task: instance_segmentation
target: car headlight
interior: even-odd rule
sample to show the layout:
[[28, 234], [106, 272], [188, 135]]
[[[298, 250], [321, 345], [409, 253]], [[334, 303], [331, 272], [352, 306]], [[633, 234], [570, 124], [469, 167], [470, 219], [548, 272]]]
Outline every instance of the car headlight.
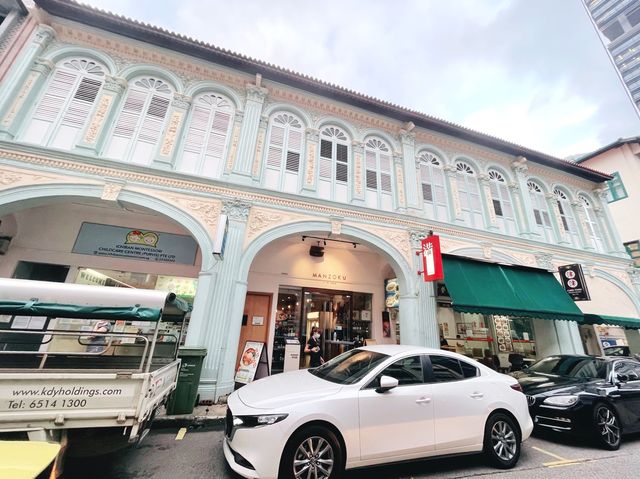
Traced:
[[274, 424], [283, 420], [289, 415], [287, 414], [270, 414], [268, 415], [256, 415], [234, 416], [233, 423], [234, 427], [246, 427], [246, 428], [263, 426], [270, 425]]
[[566, 395], [562, 396], [554, 396], [546, 398], [543, 403], [548, 405], [560, 407], [569, 407], [577, 403], [578, 397], [574, 395]]

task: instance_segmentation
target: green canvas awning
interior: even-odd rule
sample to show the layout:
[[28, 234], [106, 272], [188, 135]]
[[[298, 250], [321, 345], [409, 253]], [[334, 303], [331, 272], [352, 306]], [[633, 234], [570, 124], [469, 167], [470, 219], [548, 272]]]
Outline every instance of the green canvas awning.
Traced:
[[618, 326], [623, 327], [629, 329], [640, 329], [640, 319], [636, 318], [625, 317], [611, 316], [607, 315], [585, 314], [585, 323], [592, 324], [602, 324]]
[[557, 320], [583, 321], [584, 315], [552, 274], [544, 270], [507, 266], [462, 258], [443, 254], [444, 280], [452, 301], [453, 309], [460, 312], [499, 315]]

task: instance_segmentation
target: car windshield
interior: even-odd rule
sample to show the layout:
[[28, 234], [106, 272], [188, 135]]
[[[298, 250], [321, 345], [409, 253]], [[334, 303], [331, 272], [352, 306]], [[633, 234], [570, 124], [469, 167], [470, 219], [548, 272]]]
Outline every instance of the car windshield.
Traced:
[[581, 356], [553, 356], [541, 360], [528, 368], [528, 372], [574, 378], [597, 379], [606, 379], [607, 375], [607, 362], [600, 359]]
[[310, 373], [320, 378], [339, 384], [352, 384], [356, 383], [382, 362], [389, 357], [388, 355], [371, 351], [357, 349], [353, 349], [342, 354], [325, 363], [321, 366], [317, 368], [308, 370]]

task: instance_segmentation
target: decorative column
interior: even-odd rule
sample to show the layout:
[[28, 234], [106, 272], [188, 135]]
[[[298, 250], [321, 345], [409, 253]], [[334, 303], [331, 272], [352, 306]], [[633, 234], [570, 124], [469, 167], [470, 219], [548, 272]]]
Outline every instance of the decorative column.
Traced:
[[15, 96], [6, 113], [4, 114], [0, 123], [0, 139], [9, 140], [14, 138], [21, 123], [27, 113], [30, 109], [30, 105], [35, 102], [36, 97], [55, 65], [45, 58], [40, 58], [35, 60], [21, 88], [17, 91]]
[[608, 248], [608, 252], [622, 257], [626, 257], [628, 256], [624, 247], [623, 243], [616, 226], [611, 216], [610, 210], [608, 205], [606, 189], [598, 188], [593, 190], [594, 194], [598, 200], [599, 211], [596, 211], [603, 233], [608, 239], [609, 243]]
[[490, 179], [488, 175], [483, 173], [479, 175], [478, 180], [481, 200], [485, 205], [483, 213], [485, 228], [489, 231], [498, 231], [499, 229], [497, 225], [497, 219], [494, 208], [492, 195], [490, 187]]
[[393, 163], [395, 172], [396, 186], [396, 209], [402, 212], [406, 212], [407, 201], [406, 196], [406, 191], [404, 171], [404, 157], [394, 152], [393, 159]]
[[634, 289], [639, 296], [640, 298], [640, 269], [638, 268], [630, 268], [626, 270], [629, 276]]
[[16, 117], [21, 108], [30, 97], [30, 93], [34, 91], [34, 87], [41, 84], [44, 79], [42, 75], [46, 76], [54, 66], [47, 60], [41, 59], [39, 63], [46, 63], [49, 71], [43, 72], [38, 72], [37, 67], [34, 71], [34, 64], [55, 37], [55, 32], [51, 27], [44, 25], [38, 25], [32, 34], [30, 42], [26, 44], [7, 74], [0, 88], [0, 128], [0, 137], [7, 139], [13, 138], [13, 124]]
[[245, 280], [239, 280], [237, 276], [242, 255], [247, 221], [251, 205], [238, 199], [229, 199], [222, 202], [222, 213], [228, 215], [229, 223], [227, 241], [224, 257], [215, 267], [216, 272], [208, 280], [213, 291], [205, 302], [208, 302], [210, 316], [199, 334], [200, 342], [207, 346], [208, 352], [203, 365], [203, 377], [199, 389], [203, 398], [215, 399], [232, 391], [236, 356], [247, 285]]
[[463, 222], [462, 213], [460, 202], [457, 180], [457, 172], [456, 168], [449, 165], [443, 167], [448, 199], [449, 214], [452, 223], [459, 223]]
[[253, 184], [257, 186], [261, 184], [262, 167], [262, 162], [264, 157], [264, 153], [269, 117], [267, 116], [261, 116], [259, 124], [255, 155], [253, 162], [252, 173]]
[[235, 111], [233, 123], [233, 127], [231, 133], [231, 137], [229, 151], [227, 155], [227, 161], [225, 166], [223, 175], [228, 176], [232, 172], [239, 144], [242, 127], [244, 116], [244, 111]]
[[[435, 283], [425, 281], [419, 276], [414, 294], [401, 295], [400, 299], [401, 343], [405, 344], [439, 348], [439, 331], [436, 313], [436, 304]], [[421, 240], [427, 236], [426, 232], [413, 230], [410, 234], [413, 267], [416, 272], [423, 269], [421, 256], [415, 254], [421, 251]], [[414, 310], [405, 311], [405, 302]]]
[[[416, 214], [422, 213], [423, 209], [421, 202], [421, 197], [418, 191], [418, 171], [416, 167], [415, 140], [415, 134], [411, 133], [410, 130], [400, 129], [400, 138], [402, 149], [402, 162], [404, 167], [405, 179], [406, 205], [407, 209], [414, 210]], [[414, 125], [411, 122], [410, 126]]]
[[111, 76], [106, 76], [92, 112], [87, 122], [87, 125], [76, 148], [81, 151], [87, 151], [95, 154], [100, 150], [105, 140], [105, 136], [108, 129], [106, 125], [110, 125], [116, 114], [115, 108], [127, 87], [127, 83], [125, 79]]
[[307, 128], [305, 134], [306, 140], [304, 156], [304, 172], [302, 192], [309, 194], [316, 191], [317, 165], [319, 138], [319, 132], [317, 129]]
[[520, 232], [526, 231], [525, 220], [526, 220], [522, 203], [521, 194], [520, 188], [518, 182], [512, 182], [508, 184], [508, 185], [514, 209], [514, 213], [517, 226], [517, 231]]
[[168, 114], [168, 122], [160, 143], [159, 148], [152, 163], [154, 167], [170, 170], [172, 170], [174, 165], [175, 159], [174, 153], [176, 144], [181, 136], [182, 130], [192, 101], [191, 97], [175, 93], [173, 97]]
[[352, 145], [352, 150], [353, 164], [352, 171], [353, 179], [351, 193], [352, 204], [357, 205], [365, 205], [365, 172], [364, 147], [363, 142], [353, 140]]
[[252, 184], [252, 169], [255, 156], [256, 146], [264, 102], [268, 93], [267, 89], [260, 86], [259, 77], [256, 84], [247, 84], [246, 89], [246, 99], [244, 113], [244, 118], [240, 132], [239, 140], [232, 165], [231, 173], [230, 177], [240, 183], [248, 184]]
[[514, 172], [515, 180], [518, 187], [515, 191], [520, 193], [518, 198], [521, 208], [523, 230], [521, 230], [521, 236], [529, 239], [537, 237], [538, 235], [535, 231], [535, 220], [533, 212], [533, 207], [527, 184], [527, 177], [528, 167], [526, 164], [527, 160], [525, 157], [519, 156], [516, 160], [512, 162], [511, 166]]

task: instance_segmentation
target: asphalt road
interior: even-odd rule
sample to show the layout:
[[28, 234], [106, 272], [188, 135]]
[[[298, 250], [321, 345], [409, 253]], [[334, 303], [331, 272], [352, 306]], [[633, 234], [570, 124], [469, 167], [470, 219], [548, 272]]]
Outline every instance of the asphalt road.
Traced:
[[[494, 477], [500, 479], [547, 479], [551, 478], [574, 479], [635, 479], [640, 477], [640, 435], [626, 437], [619, 451], [604, 451], [578, 440], [547, 435], [541, 436], [535, 435], [525, 442], [520, 460], [516, 468], [509, 471], [500, 471], [486, 466], [482, 456], [467, 456], [444, 459], [437, 459], [351, 471], [346, 474], [347, 479], [394, 479]], [[107, 456], [83, 460], [71, 459], [66, 462], [64, 479], [152, 479], [240, 479], [226, 467], [222, 450], [223, 432], [221, 426], [207, 429], [188, 430], [182, 439], [178, 439], [178, 428], [153, 430], [138, 447]]]

